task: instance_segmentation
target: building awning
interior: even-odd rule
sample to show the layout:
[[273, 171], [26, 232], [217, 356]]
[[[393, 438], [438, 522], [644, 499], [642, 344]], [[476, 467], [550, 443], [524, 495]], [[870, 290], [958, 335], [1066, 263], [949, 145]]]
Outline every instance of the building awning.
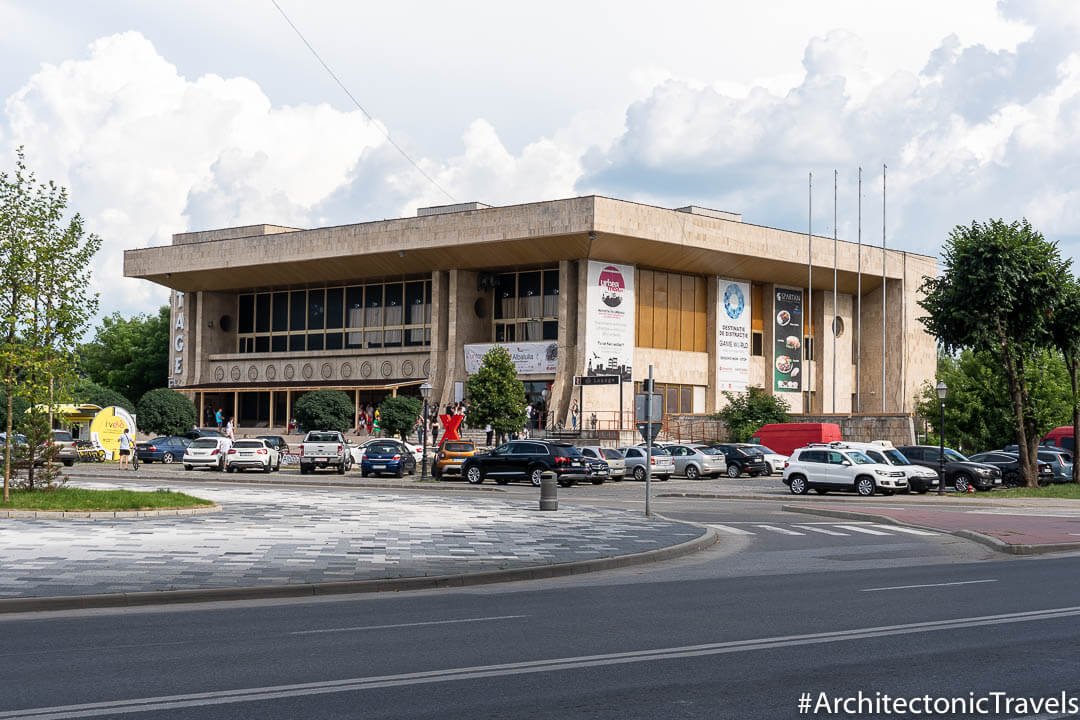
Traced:
[[240, 385], [220, 383], [207, 383], [173, 387], [178, 391], [237, 392], [306, 391], [321, 389], [337, 389], [345, 391], [359, 390], [370, 391], [386, 390], [392, 391], [406, 387], [422, 385], [425, 379], [397, 382], [373, 381], [342, 382], [338, 381], [312, 381], [299, 385], [294, 382], [262, 383], [249, 385]]
[[[91, 421], [94, 417], [102, 408], [96, 404], [87, 403], [83, 404], [62, 404], [54, 406], [53, 413], [68, 422], [86, 422]], [[27, 410], [28, 414], [33, 409], [43, 413], [47, 413], [49, 408], [48, 404], [40, 404], [32, 408]]]

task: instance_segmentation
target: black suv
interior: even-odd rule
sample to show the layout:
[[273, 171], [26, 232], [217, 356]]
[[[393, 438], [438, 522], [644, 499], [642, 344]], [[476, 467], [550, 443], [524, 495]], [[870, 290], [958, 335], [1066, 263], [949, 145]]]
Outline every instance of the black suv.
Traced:
[[[1000, 469], [990, 464], [973, 462], [953, 449], [945, 447], [945, 484], [953, 486], [957, 492], [967, 492], [969, 485], [981, 490], [989, 490], [1002, 485], [1002, 473]], [[923, 466], [939, 472], [940, 451], [938, 446], [920, 445], [922, 446], [905, 446], [896, 448], [913, 464]]]
[[488, 453], [474, 455], [466, 459], [462, 469], [462, 474], [470, 484], [481, 484], [488, 476], [500, 484], [506, 484], [513, 480], [528, 480], [535, 486], [541, 486], [542, 473], [553, 470], [561, 487], [569, 487], [579, 480], [590, 479], [590, 471], [585, 459], [575, 447], [568, 443], [558, 443], [535, 440], [515, 440], [499, 446]]
[[724, 454], [727, 465], [727, 477], [738, 478], [744, 471], [752, 477], [770, 474], [770, 468], [756, 445], [741, 443], [733, 443], [729, 444], [719, 444], [712, 446]]

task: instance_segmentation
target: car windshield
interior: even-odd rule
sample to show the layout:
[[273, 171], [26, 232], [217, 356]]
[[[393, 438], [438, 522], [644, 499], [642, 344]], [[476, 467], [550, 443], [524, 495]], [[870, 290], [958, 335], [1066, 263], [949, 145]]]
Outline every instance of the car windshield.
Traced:
[[652, 455], [665, 456], [669, 455], [666, 449], [662, 448], [654, 447], [652, 450]]
[[474, 450], [474, 447], [472, 443], [464, 442], [448, 442], [444, 444], [444, 450], [448, 452], [470, 452]]
[[73, 438], [70, 432], [64, 431], [53, 431], [53, 438], [55, 442], [72, 442]]
[[394, 454], [400, 451], [399, 447], [393, 444], [387, 443], [373, 443], [367, 447], [367, 452], [373, 454]]
[[747, 450], [737, 446], [729, 446], [729, 452], [734, 455], [739, 456], [747, 456], [750, 454], [756, 454], [759, 452], [755, 449], [752, 449], [748, 454]]
[[312, 432], [314, 433], [309, 433], [305, 440], [306, 442], [321, 443], [331, 443], [340, 441], [338, 435], [333, 433], [320, 433]]
[[555, 446], [555, 453], [557, 456], [572, 457], [583, 457], [575, 446]]
[[603, 449], [602, 453], [605, 459], [611, 460], [615, 460], [622, 459], [623, 456], [618, 452], [614, 450], [610, 449]]
[[959, 462], [967, 462], [970, 460], [958, 452], [949, 448], [945, 448], [944, 453], [945, 453], [945, 457], [948, 461]]
[[262, 448], [264, 447], [262, 441], [256, 440], [241, 440], [234, 443], [234, 447], [247, 449]]
[[216, 439], [206, 438], [201, 438], [194, 441], [190, 447], [202, 449], [214, 448], [218, 447], [218, 442]]
[[712, 456], [713, 455], [718, 455], [722, 454], [719, 450], [709, 447], [696, 447], [692, 449], [703, 454]]
[[865, 464], [873, 464], [873, 461], [863, 453], [855, 451], [850, 451], [848, 455], [854, 463], [858, 465]]
[[911, 465], [910, 461], [899, 450], [893, 449], [882, 450], [882, 453], [889, 462], [890, 464], [897, 465]]
[[156, 437], [149, 442], [152, 444], [164, 444], [168, 442], [169, 438], [165, 437]]
[[766, 446], [762, 445], [758, 445], [756, 449], [763, 454], [778, 455], [781, 454]]

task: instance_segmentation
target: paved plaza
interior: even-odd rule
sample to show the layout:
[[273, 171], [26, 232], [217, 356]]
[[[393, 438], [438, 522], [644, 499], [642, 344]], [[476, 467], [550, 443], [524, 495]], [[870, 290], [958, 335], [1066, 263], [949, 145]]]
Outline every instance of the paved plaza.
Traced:
[[[108, 519], [0, 519], [0, 598], [14, 598], [271, 586], [450, 575], [551, 565], [619, 556], [670, 547], [703, 536], [704, 528], [660, 519], [646, 519], [640, 512], [564, 505], [556, 512], [539, 512], [537, 502], [488, 497], [488, 493], [428, 494], [345, 488], [282, 488], [210, 484], [186, 491], [221, 504], [221, 513], [191, 516]], [[118, 487], [112, 483], [77, 480], [78, 487]], [[123, 484], [128, 489], [154, 489], [160, 485]]]

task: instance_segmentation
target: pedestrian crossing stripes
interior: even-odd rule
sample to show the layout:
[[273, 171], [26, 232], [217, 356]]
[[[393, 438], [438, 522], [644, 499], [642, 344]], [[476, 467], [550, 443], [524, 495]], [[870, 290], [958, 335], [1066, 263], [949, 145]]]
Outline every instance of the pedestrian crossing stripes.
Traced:
[[937, 536], [941, 533], [913, 528], [866, 522], [775, 524], [749, 523], [739, 522], [730, 524], [707, 524], [707, 526], [724, 534], [746, 536], [775, 534], [787, 536], [804, 536], [816, 534], [832, 536], [857, 537], [861, 535], [884, 536]]

